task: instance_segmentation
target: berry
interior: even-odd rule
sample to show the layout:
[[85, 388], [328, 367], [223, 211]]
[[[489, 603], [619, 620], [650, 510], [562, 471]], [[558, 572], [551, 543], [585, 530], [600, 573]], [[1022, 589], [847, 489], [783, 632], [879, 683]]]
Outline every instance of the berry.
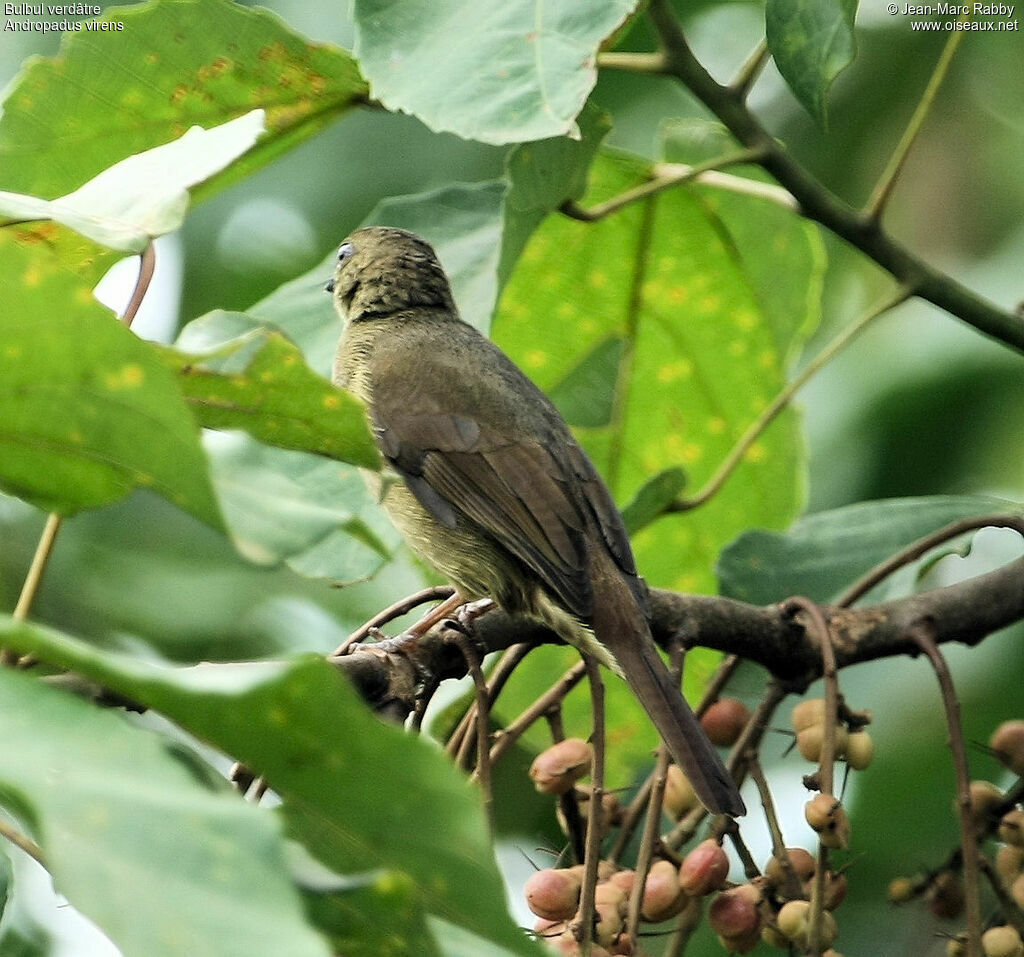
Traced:
[[659, 923], [677, 915], [686, 906], [688, 899], [680, 888], [678, 874], [674, 865], [666, 860], [657, 860], [652, 866], [644, 883], [644, 893], [641, 910], [641, 914], [644, 920], [654, 923]]
[[810, 827], [818, 834], [819, 840], [823, 846], [835, 849], [848, 847], [850, 838], [850, 826], [848, 818], [840, 802], [832, 795], [818, 794], [805, 805], [805, 818]]
[[724, 698], [712, 704], [701, 718], [700, 722], [709, 739], [716, 745], [730, 747], [735, 743], [750, 718], [750, 712], [744, 703], [734, 698]]
[[983, 933], [981, 942], [985, 957], [1020, 957], [1024, 951], [1024, 944], [1018, 931], [1014, 927], [1006, 926], [993, 927]]
[[691, 784], [682, 770], [674, 764], [668, 767], [663, 802], [663, 809], [675, 820], [679, 820], [686, 814], [698, 806], [699, 802]]
[[874, 756], [874, 743], [867, 731], [857, 731], [849, 734], [846, 745], [845, 754], [848, 765], [854, 770], [863, 770], [871, 764]]
[[1024, 775], [1024, 720], [1015, 720], [1005, 722], [998, 727], [991, 737], [989, 744], [1002, 764], [1018, 775]]
[[792, 713], [792, 723], [794, 730], [798, 733], [807, 728], [824, 725], [826, 712], [824, 699], [806, 699], [795, 706]]
[[721, 846], [714, 839], [707, 839], [687, 854], [680, 867], [678, 877], [679, 886], [687, 895], [695, 897], [703, 896], [722, 888], [728, 874], [729, 866], [728, 858]]
[[536, 872], [525, 882], [524, 893], [528, 906], [535, 915], [550, 921], [561, 921], [571, 919], [576, 912], [580, 898], [581, 883], [579, 875], [568, 869], [552, 869], [548, 868]]
[[563, 794], [568, 792], [578, 780], [589, 773], [592, 759], [592, 748], [587, 742], [577, 738], [570, 738], [555, 744], [538, 755], [531, 766], [529, 774], [539, 792], [549, 794]]

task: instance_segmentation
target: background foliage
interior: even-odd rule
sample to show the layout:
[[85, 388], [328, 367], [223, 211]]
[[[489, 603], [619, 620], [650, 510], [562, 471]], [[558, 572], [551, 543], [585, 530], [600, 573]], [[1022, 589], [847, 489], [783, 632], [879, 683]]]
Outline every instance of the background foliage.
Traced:
[[[731, 147], [694, 101], [669, 79], [594, 68], [596, 47], [653, 50], [651, 26], [622, 2], [562, 4], [562, 21], [537, 27], [537, 4], [494, 0], [468, 14], [455, 0], [357, 1], [350, 18], [329, 3], [267, 3], [271, 11], [220, 0], [153, 0], [103, 9], [121, 33], [0, 33], [0, 189], [81, 210], [71, 196], [118, 161], [261, 109], [265, 131], [254, 145], [237, 133], [222, 163], [177, 183], [178, 160], [120, 169], [121, 190], [94, 189], [84, 212], [130, 238], [160, 215], [157, 275], [136, 331], [174, 346], [153, 348], [119, 326], [89, 292], [121, 254], [56, 222], [0, 226], [0, 499], [0, 604], [13, 609], [48, 508], [68, 515], [31, 617], [48, 629], [4, 623], [4, 640], [153, 707], [143, 718], [106, 714], [18, 674], [2, 674], [0, 785], [7, 814], [42, 845], [59, 890], [126, 954], [253, 952], [279, 934], [294, 952], [457, 953], [460, 927], [516, 952], [533, 952], [507, 915], [485, 828], [462, 781], [430, 748], [374, 721], [326, 666], [303, 653], [330, 651], [349, 630], [424, 580], [348, 464], [374, 465], [358, 407], [324, 384], [339, 328], [322, 286], [340, 238], [365, 221], [415, 228], [438, 246], [465, 316], [489, 332], [554, 397], [625, 506], [653, 476], [696, 492], [757, 414], [816, 349], [879, 298], [888, 280], [850, 247], [770, 201], [703, 186], [676, 189], [591, 225], [551, 213], [567, 198], [589, 207], [644, 181], [658, 162], [701, 162]], [[954, 516], [989, 509], [981, 494], [1019, 501], [1024, 493], [1021, 357], [917, 301], [876, 322], [818, 376], [749, 451], [741, 468], [707, 507], [647, 524], [635, 538], [640, 566], [653, 585], [772, 601], [797, 590], [825, 600], [877, 557]], [[792, 22], [785, 2], [676, 4], [698, 58], [724, 80], [766, 31], [775, 54], [750, 103], [809, 170], [846, 201], [863, 204], [911, 113], [945, 42], [875, 8], [845, 2], [809, 4], [825, 19]], [[971, 35], [961, 48], [887, 211], [888, 228], [925, 258], [1007, 308], [1021, 298], [1024, 114], [1019, 33]], [[942, 857], [956, 840], [939, 704], [920, 665], [899, 661], [859, 667], [842, 684], [853, 704], [874, 709], [881, 760], [852, 785], [857, 857], [842, 921], [844, 952], [939, 952], [931, 916], [889, 913], [883, 889], [891, 877]], [[55, 898], [25, 855], [7, 846], [0, 952], [110, 954], [113, 946]], [[971, 655], [954, 655], [968, 736], [980, 740], [1019, 703], [1020, 633], [996, 636]], [[649, 764], [653, 733], [622, 687], [610, 683], [611, 785], [628, 787]], [[559, 841], [544, 801], [499, 810], [499, 857], [513, 885], [524, 867], [517, 850]], [[281, 807], [260, 812], [233, 798], [217, 773], [226, 754], [274, 774]], [[510, 718], [573, 659], [573, 653], [545, 647], [518, 673], [499, 709]], [[986, 532], [966, 558], [949, 557], [927, 572], [932, 586], [1012, 555], [1012, 536]], [[779, 740], [766, 747], [780, 804], [800, 805], [799, 767]], [[584, 694], [566, 707], [569, 730], [590, 729]], [[687, 687], [698, 688], [714, 658], [690, 656]], [[741, 671], [735, 692], [756, 696], [760, 675]], [[836, 37], [826, 57], [799, 35]], [[854, 504], [919, 495], [928, 503]], [[545, 741], [527, 736], [520, 762]], [[23, 218], [7, 197], [0, 216]], [[978, 776], [999, 774], [980, 756]], [[749, 165], [729, 171], [763, 181]]]

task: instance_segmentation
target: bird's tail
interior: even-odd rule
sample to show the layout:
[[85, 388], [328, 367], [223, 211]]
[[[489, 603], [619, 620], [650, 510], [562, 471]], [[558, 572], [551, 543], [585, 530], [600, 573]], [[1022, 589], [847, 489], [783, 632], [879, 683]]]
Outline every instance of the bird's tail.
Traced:
[[623, 588], [607, 591], [596, 599], [592, 625], [596, 640], [611, 652], [623, 677], [653, 722], [673, 758], [689, 779], [699, 799], [710, 812], [738, 816], [747, 813], [735, 783], [656, 651], [647, 621], [623, 582]]

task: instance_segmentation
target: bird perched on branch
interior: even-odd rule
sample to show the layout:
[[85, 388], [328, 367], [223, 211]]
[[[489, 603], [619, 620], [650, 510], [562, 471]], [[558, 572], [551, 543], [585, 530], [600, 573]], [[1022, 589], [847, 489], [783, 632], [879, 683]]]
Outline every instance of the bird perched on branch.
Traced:
[[326, 284], [345, 323], [334, 366], [334, 381], [363, 399], [380, 452], [401, 480], [382, 485], [382, 504], [413, 550], [451, 580], [465, 600], [489, 597], [507, 612], [537, 618], [570, 643], [606, 664], [626, 680], [706, 807], [714, 813], [743, 814], [746, 810], [734, 783], [656, 651], [650, 630], [648, 589], [637, 572], [625, 527], [608, 489], [553, 404], [493, 343], [459, 318], [448, 280], [432, 248], [420, 238], [401, 229], [373, 227], [357, 231], [341, 244], [334, 278]]

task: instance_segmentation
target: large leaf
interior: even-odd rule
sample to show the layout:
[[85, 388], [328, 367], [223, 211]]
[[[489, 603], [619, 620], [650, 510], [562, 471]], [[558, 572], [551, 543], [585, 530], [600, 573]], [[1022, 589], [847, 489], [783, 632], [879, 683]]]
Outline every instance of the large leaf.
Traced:
[[150, 707], [263, 775], [281, 798], [291, 833], [318, 859], [340, 874], [385, 868], [409, 874], [430, 911], [518, 954], [540, 954], [540, 949], [524, 937], [506, 913], [504, 887], [498, 874], [478, 795], [438, 750], [374, 718], [346, 681], [323, 658], [306, 658], [290, 664], [255, 663], [174, 669], [103, 653], [53, 630], [0, 618], [0, 645], [35, 654], [48, 663], [73, 670]]
[[260, 564], [284, 563], [307, 577], [331, 579], [335, 583], [348, 583], [372, 577], [390, 558], [400, 537], [373, 501], [357, 469], [316, 456], [268, 447], [243, 436], [209, 436], [207, 444], [214, 482], [231, 537], [241, 554]]
[[[399, 538], [372, 501], [356, 468], [345, 463], [377, 468], [378, 456], [369, 434], [362, 405], [351, 396], [334, 388], [307, 366], [299, 350], [280, 333], [248, 315], [217, 310], [191, 322], [182, 332], [175, 349], [164, 352], [168, 362], [180, 371], [180, 384], [201, 423], [212, 428], [236, 428], [278, 448], [271, 448], [243, 436], [210, 436], [206, 444], [216, 491], [232, 538], [242, 555], [260, 564], [286, 563], [300, 573], [344, 583], [365, 579], [376, 573], [389, 558]], [[296, 298], [277, 293], [290, 307], [282, 312], [322, 366], [329, 367], [339, 326], [322, 283], [326, 272], [315, 270], [309, 276], [287, 285]], [[193, 364], [191, 353], [201, 353], [202, 368]], [[322, 325], [309, 322], [310, 315], [322, 318]], [[322, 455], [302, 454], [297, 450], [317, 451]]]
[[59, 254], [50, 250], [45, 237], [61, 233], [56, 226], [29, 232], [14, 229], [0, 230], [0, 261], [4, 272], [14, 278], [4, 291], [4, 309], [0, 317], [0, 486], [40, 507], [66, 514], [118, 500], [136, 488], [149, 488], [211, 525], [221, 526], [194, 420], [177, 389], [173, 376], [148, 345], [133, 335], [92, 298], [89, 285], [63, 267]]
[[181, 390], [201, 425], [216, 429], [241, 429], [270, 445], [315, 453], [369, 468], [377, 468], [380, 459], [368, 428], [363, 405], [352, 395], [331, 385], [307, 366], [298, 348], [279, 332], [255, 324], [245, 315], [213, 313], [201, 325], [191, 324], [186, 341], [196, 342], [201, 330], [223, 329], [234, 324], [243, 332], [199, 356], [169, 348], [159, 350], [170, 368], [177, 374]]
[[826, 120], [826, 95], [834, 79], [854, 58], [856, 51], [854, 23], [859, 0], [767, 0], [765, 14], [766, 38], [777, 67], [798, 100], [824, 127]]
[[[544, 224], [530, 241], [506, 291], [495, 326], [495, 339], [541, 387], [554, 394], [574, 425], [572, 408], [591, 410], [579, 435], [620, 502], [629, 498], [655, 474], [673, 466], [684, 469], [695, 491], [714, 471], [750, 423], [784, 385], [786, 361], [818, 312], [806, 299], [787, 313], [763, 305], [762, 286], [772, 275], [753, 264], [771, 256], [776, 273], [794, 273], [791, 286], [816, 287], [822, 263], [814, 235], [793, 215], [778, 221], [770, 204], [751, 197], [729, 197], [730, 205], [709, 199], [707, 193], [676, 189], [590, 225], [555, 217]], [[713, 590], [712, 566], [723, 544], [754, 522], [785, 527], [797, 513], [803, 495], [804, 455], [798, 420], [792, 412], [783, 414], [753, 448], [722, 491], [700, 510], [663, 519], [643, 530], [636, 543], [642, 571], [656, 584], [688, 591]], [[646, 163], [607, 153], [595, 165], [588, 202], [599, 201], [643, 182], [650, 171]], [[767, 217], [773, 239], [767, 250], [757, 249], [757, 220]], [[595, 409], [607, 410], [607, 418], [598, 424], [590, 414]]]
[[355, 54], [371, 84], [373, 95], [389, 108], [411, 113], [431, 128], [490, 143], [523, 142], [576, 132], [575, 120], [596, 80], [596, 55], [599, 44], [630, 14], [636, 0], [591, 0], [585, 3], [544, 4], [538, 0], [402, 0], [355, 0], [356, 29]]
[[[797, 415], [787, 411], [760, 439], [720, 493], [700, 509], [655, 520], [652, 511], [687, 479], [686, 492], [699, 490], [750, 423], [784, 385], [787, 360], [818, 314], [805, 290], [820, 287], [821, 258], [815, 234], [790, 214], [780, 222], [764, 200], [731, 196], [720, 202], [706, 191], [675, 189], [591, 224], [550, 217], [529, 242], [504, 294], [494, 328], [495, 339], [540, 386], [554, 397], [621, 503], [639, 496], [629, 518], [642, 528], [634, 542], [641, 571], [652, 583], [684, 591], [712, 591], [714, 563], [723, 545], [754, 522], [786, 527], [802, 503], [805, 461]], [[628, 783], [628, 769], [648, 760], [654, 733], [636, 735], [633, 729], [650, 725], [620, 682], [609, 680], [609, 711], [612, 728], [627, 728], [613, 753], [613, 786]], [[602, 201], [648, 179], [649, 164], [607, 152], [594, 164], [587, 204]], [[498, 705], [508, 715], [552, 681], [553, 665], [532, 655]], [[762, 263], [771, 256], [775, 274], [792, 274], [791, 287], [803, 286], [803, 299], [795, 310], [778, 309], [763, 285], [775, 277]], [[712, 656], [687, 655], [687, 690], [697, 692], [710, 667]], [[589, 733], [585, 691], [566, 710], [574, 733]], [[767, 246], [759, 251], [755, 236], [770, 231]]]
[[48, 199], [69, 192], [123, 158], [177, 138], [191, 126], [213, 127], [260, 107], [266, 112], [267, 135], [230, 173], [213, 178], [201, 191], [205, 196], [231, 179], [251, 172], [313, 134], [364, 98], [367, 89], [350, 55], [333, 47], [312, 43], [290, 30], [274, 14], [223, 0], [155, 0], [133, 6], [108, 8], [99, 19], [122, 24], [121, 34], [131, 42], [116, 42], [112, 33], [87, 30], [66, 34], [58, 56], [32, 59], [12, 85], [0, 118], [0, 187]]
[[182, 225], [189, 202], [189, 189], [217, 174], [250, 148], [263, 131], [263, 112], [257, 110], [210, 130], [194, 127], [174, 141], [129, 157], [102, 172], [73, 192], [51, 201], [21, 194], [0, 191], [0, 216], [12, 221], [51, 220], [65, 225], [105, 246], [125, 252], [140, 252], [155, 238], [178, 229]]
[[764, 605], [798, 593], [816, 601], [828, 601], [864, 573], [905, 546], [954, 521], [968, 517], [996, 514], [1022, 514], [1021, 505], [1003, 500], [981, 496], [936, 496], [860, 503], [803, 517], [784, 534], [757, 529], [743, 534], [723, 552], [717, 568], [723, 595]]
[[272, 816], [241, 800], [223, 784], [214, 788], [212, 772], [204, 777], [170, 750], [167, 740], [129, 725], [117, 714], [101, 711], [76, 697], [47, 687], [38, 679], [6, 669], [0, 672], [0, 733], [5, 743], [0, 758], [0, 786], [5, 806], [41, 845], [59, 890], [108, 934], [127, 957], [159, 954], [218, 955], [229, 953], [279, 953], [326, 956], [328, 949], [305, 923], [299, 899], [284, 867], [282, 836]]

